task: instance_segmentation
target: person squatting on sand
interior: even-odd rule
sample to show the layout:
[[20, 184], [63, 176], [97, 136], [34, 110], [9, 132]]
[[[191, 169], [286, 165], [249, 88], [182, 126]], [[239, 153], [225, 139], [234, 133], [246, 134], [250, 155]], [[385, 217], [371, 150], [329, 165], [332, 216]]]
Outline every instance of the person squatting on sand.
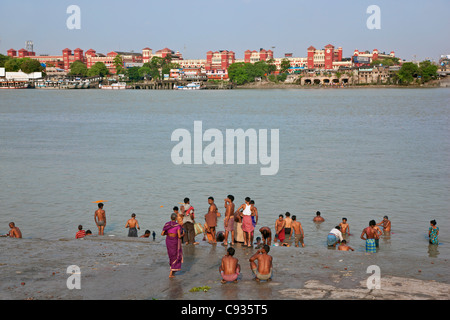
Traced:
[[231, 247], [230, 246], [227, 250], [227, 254], [222, 258], [220, 268], [219, 266], [219, 271], [221, 275], [222, 278], [221, 283], [231, 282], [238, 283], [237, 279], [240, 273], [240, 266], [238, 262], [238, 259], [234, 257], [235, 249]]
[[255, 276], [255, 280], [259, 282], [261, 280], [270, 281], [272, 276], [273, 259], [272, 256], [268, 255], [270, 248], [268, 245], [264, 245], [262, 249], [260, 249], [249, 259], [250, 265], [252, 271]]

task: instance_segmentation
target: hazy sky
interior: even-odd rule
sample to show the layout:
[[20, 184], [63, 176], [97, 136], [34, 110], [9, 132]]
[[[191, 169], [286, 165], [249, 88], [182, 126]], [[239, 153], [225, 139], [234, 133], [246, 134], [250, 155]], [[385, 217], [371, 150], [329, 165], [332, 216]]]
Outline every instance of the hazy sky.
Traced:
[[[182, 53], [185, 59], [205, 59], [207, 50], [233, 50], [238, 58], [243, 58], [245, 50], [270, 49], [274, 47], [275, 57], [282, 57], [287, 51], [298, 57], [306, 57], [307, 48], [312, 45], [319, 49], [330, 43], [337, 47], [342, 45], [344, 57], [350, 57], [355, 49], [362, 51], [376, 49], [388, 52], [394, 50], [397, 56], [407, 60], [429, 58], [437, 60], [441, 54], [450, 54], [450, 0], [417, 1], [413, 0], [308, 0], [182, 0], [139, 0], [135, 1], [99, 0], [20, 0], [10, 1], [0, 0], [0, 53], [6, 54], [9, 48], [19, 49], [25, 47], [25, 40], [33, 40], [36, 54], [61, 54], [62, 49], [67, 47], [73, 50], [78, 47], [85, 50], [92, 48], [98, 52], [105, 53], [115, 50], [140, 52], [144, 47], [150, 47], [155, 51], [166, 47]], [[370, 15], [366, 11], [369, 5], [378, 5], [381, 10], [381, 29], [369, 30], [365, 24]], [[68, 30], [66, 22], [70, 15], [65, 12], [70, 5], [78, 5], [81, 10], [81, 29]]]

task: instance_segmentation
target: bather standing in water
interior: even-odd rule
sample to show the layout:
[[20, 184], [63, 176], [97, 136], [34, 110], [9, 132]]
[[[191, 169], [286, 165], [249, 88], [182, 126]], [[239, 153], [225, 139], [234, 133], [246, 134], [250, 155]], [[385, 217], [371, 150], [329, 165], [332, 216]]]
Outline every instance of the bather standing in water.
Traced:
[[125, 228], [129, 228], [128, 238], [129, 237], [138, 237], [137, 229], [141, 230], [140, 229], [138, 222], [135, 218], [136, 217], [135, 213], [132, 213], [131, 217], [132, 218], [128, 220], [126, 225]]

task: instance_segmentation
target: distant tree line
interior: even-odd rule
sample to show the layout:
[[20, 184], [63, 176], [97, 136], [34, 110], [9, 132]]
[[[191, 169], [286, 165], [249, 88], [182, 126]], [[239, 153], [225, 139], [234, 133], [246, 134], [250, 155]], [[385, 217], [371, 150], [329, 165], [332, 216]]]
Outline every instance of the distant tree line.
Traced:
[[4, 67], [6, 72], [17, 72], [21, 70], [25, 73], [39, 72], [43, 72], [45, 69], [38, 60], [35, 60], [27, 57], [21, 58], [13, 58], [0, 54], [0, 67]]
[[274, 63], [274, 59], [270, 59], [266, 61], [260, 61], [253, 63], [238, 62], [231, 64], [228, 68], [228, 74], [230, 81], [237, 85], [242, 85], [246, 83], [254, 82], [256, 78], [267, 79], [272, 82], [285, 81], [287, 77], [287, 73], [290, 66], [290, 62], [287, 58], [282, 60], [280, 66], [280, 74], [276, 75], [273, 73], [278, 69]]

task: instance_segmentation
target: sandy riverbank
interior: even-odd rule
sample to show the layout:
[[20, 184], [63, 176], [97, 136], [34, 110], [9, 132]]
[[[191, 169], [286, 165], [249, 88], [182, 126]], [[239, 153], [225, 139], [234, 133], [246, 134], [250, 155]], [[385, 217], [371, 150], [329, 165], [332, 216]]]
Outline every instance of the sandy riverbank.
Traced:
[[[1, 239], [0, 270], [0, 299], [5, 300], [62, 300], [122, 299], [197, 300], [241, 300], [344, 299], [357, 300], [378, 299], [385, 300], [408, 299], [450, 299], [449, 261], [442, 259], [434, 259], [427, 257], [416, 259], [414, 264], [400, 270], [396, 265], [405, 263], [399, 260], [408, 258], [398, 257], [396, 262], [381, 253], [369, 254], [358, 252], [345, 252], [323, 248], [271, 247], [271, 254], [274, 258], [274, 276], [271, 282], [254, 282], [247, 259], [257, 250], [236, 246], [236, 256], [242, 265], [242, 273], [239, 283], [221, 284], [218, 269], [221, 257], [225, 254], [225, 247], [218, 245], [212, 246], [204, 242], [197, 246], [184, 246], [184, 265], [174, 280], [168, 278], [168, 261], [164, 240], [138, 239], [93, 236], [89, 239], [42, 240], [38, 239]], [[381, 290], [368, 290], [366, 283], [370, 275], [366, 268], [371, 265], [379, 265], [381, 272]], [[81, 271], [81, 289], [68, 290], [66, 283], [70, 275], [66, 273], [69, 265], [78, 265]], [[209, 292], [189, 292], [192, 287], [211, 286]]]

